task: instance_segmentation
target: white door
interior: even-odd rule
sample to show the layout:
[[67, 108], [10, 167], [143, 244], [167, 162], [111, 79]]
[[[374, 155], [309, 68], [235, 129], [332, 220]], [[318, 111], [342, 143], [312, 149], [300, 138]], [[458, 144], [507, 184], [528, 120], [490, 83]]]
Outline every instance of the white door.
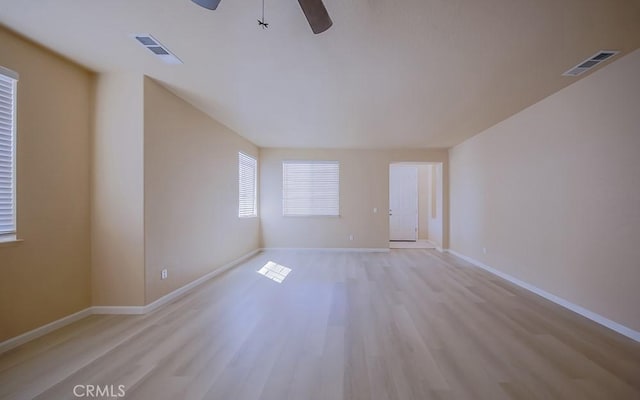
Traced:
[[395, 241], [413, 241], [417, 240], [418, 220], [418, 170], [416, 166], [402, 165], [390, 165], [390, 180], [389, 184], [390, 194], [390, 208], [389, 212], [390, 224], [390, 240]]

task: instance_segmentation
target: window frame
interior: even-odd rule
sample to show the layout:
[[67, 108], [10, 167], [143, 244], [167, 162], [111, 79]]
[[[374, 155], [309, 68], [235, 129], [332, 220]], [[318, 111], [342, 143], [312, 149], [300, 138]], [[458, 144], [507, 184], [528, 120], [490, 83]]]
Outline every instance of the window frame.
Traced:
[[[340, 162], [336, 160], [282, 160], [282, 217], [292, 217], [296, 218], [301, 217], [327, 217], [331, 218], [340, 217]], [[286, 165], [306, 165], [310, 166], [317, 165], [335, 165], [336, 169], [335, 174], [335, 202], [335, 213], [323, 213], [315, 211], [313, 207], [309, 207], [309, 212], [305, 213], [295, 213], [288, 209], [287, 204], [287, 181], [288, 183]], [[309, 197], [313, 197], [313, 193], [309, 193]]]
[[[238, 208], [238, 218], [257, 218], [258, 216], [257, 200], [258, 194], [258, 171], [257, 158], [240, 151], [238, 154]], [[243, 183], [243, 177], [247, 178], [243, 174], [243, 167], [248, 167], [252, 169], [253, 175], [253, 203], [251, 212], [247, 213], [243, 213], [244, 210], [243, 205], [243, 188], [246, 186]]]
[[11, 98], [10, 135], [10, 153], [11, 161], [10, 172], [11, 213], [11, 226], [12, 230], [0, 231], [0, 243], [4, 243], [8, 242], [17, 241], [17, 171], [17, 87], [19, 76], [16, 72], [4, 67], [0, 66], [0, 80], [11, 85], [12, 96]]

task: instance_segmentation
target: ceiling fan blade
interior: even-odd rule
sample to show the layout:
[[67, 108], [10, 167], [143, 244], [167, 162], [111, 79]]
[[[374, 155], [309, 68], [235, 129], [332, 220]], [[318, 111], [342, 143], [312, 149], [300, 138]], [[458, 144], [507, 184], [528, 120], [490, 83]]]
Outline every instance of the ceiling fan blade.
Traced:
[[322, 33], [332, 26], [332, 21], [324, 5], [321, 0], [298, 0], [303, 12], [304, 13], [313, 32], [316, 34]]
[[216, 10], [221, 0], [191, 0], [195, 3], [205, 8], [212, 10]]

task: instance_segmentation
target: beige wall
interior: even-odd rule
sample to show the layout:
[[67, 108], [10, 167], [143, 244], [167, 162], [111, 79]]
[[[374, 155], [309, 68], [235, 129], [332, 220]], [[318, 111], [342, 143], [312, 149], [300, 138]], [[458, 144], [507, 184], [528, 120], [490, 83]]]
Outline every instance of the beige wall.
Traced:
[[89, 203], [89, 155], [91, 124], [92, 88], [93, 74], [62, 58], [7, 31], [0, 27], [0, 64], [19, 73], [17, 104], [17, 221], [18, 237], [25, 240], [17, 245], [0, 246], [0, 342], [90, 306]]
[[640, 330], [640, 245], [640, 78], [640, 49], [632, 53], [456, 147], [451, 150], [451, 248], [551, 293], [635, 330]]
[[92, 225], [92, 289], [93, 305], [104, 306], [131, 306], [144, 304], [144, 251], [143, 176], [143, 78], [140, 74], [111, 73], [99, 75], [96, 86], [95, 129], [93, 144]]
[[[357, 248], [388, 248], [389, 232], [389, 165], [393, 162], [443, 162], [446, 170], [448, 155], [447, 150], [344, 150], [332, 149], [318, 150], [296, 149], [268, 149], [260, 149], [261, 181], [261, 223], [263, 243], [264, 247], [288, 247], [302, 248], [313, 247], [336, 248], [350, 247]], [[340, 164], [340, 217], [282, 217], [282, 160], [320, 160], [338, 160]], [[350, 234], [354, 235], [354, 241], [349, 241]], [[445, 200], [448, 189], [445, 182]], [[445, 225], [445, 238], [449, 227]], [[378, 212], [374, 215], [373, 208], [377, 208]]]
[[[238, 151], [257, 157], [258, 149], [254, 145], [173, 94], [149, 78], [145, 78], [144, 90], [145, 152], [145, 180], [146, 302], [150, 302], [259, 247], [259, 218], [238, 218]], [[168, 279], [160, 280], [162, 268], [168, 268]]]

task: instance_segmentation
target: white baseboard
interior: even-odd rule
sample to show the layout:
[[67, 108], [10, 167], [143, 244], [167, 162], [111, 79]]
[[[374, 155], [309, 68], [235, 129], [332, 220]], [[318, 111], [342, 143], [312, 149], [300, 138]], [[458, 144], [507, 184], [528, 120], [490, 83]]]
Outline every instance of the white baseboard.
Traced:
[[450, 249], [446, 249], [447, 252], [493, 274], [506, 280], [520, 287], [538, 295], [559, 305], [583, 316], [595, 322], [621, 334], [634, 340], [640, 343], [640, 332], [634, 330], [600, 315], [585, 308], [570, 302], [560, 297], [547, 292], [539, 288], [480, 262]]
[[253, 256], [262, 250], [260, 249], [256, 249], [228, 263], [181, 287], [169, 293], [149, 304], [143, 307], [143, 314], [150, 312], [174, 300], [203, 283], [219, 275]]
[[268, 248], [263, 248], [260, 250], [267, 251], [271, 250], [294, 251], [307, 251], [330, 252], [388, 252], [391, 250], [388, 248], [281, 248], [272, 247]]
[[102, 315], [138, 315], [145, 314], [145, 306], [95, 306], [91, 307], [91, 314]]
[[228, 270], [251, 257], [261, 251], [261, 249], [256, 249], [222, 266], [191, 282], [180, 288], [175, 290], [147, 305], [143, 306], [92, 306], [71, 315], [62, 318], [30, 331], [2, 342], [0, 342], [0, 354], [18, 346], [90, 315], [103, 315], [107, 314], [128, 315], [140, 315], [148, 313], [178, 298], [208, 280]]
[[55, 330], [63, 327], [88, 316], [92, 314], [91, 306], [90, 307], [69, 315], [27, 332], [15, 337], [11, 338], [0, 343], [0, 354], [1, 354], [9, 350], [46, 334]]

